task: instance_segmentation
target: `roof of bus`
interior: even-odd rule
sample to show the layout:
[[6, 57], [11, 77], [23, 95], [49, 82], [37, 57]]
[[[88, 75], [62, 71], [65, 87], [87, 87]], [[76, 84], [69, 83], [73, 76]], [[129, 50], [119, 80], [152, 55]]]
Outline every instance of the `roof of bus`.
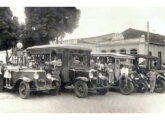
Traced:
[[155, 60], [160, 58], [157, 57], [148, 55], [142, 54], [133, 54], [131, 55], [137, 58], [152, 59], [156, 59]]
[[62, 44], [58, 44], [56, 45], [42, 45], [30, 47], [27, 48], [27, 50], [36, 49], [36, 50], [39, 49], [37, 50], [42, 49], [51, 49], [58, 48], [61, 49], [59, 48], [64, 49], [77, 50], [91, 51], [92, 51], [90, 48], [84, 47], [78, 45], [74, 45]]
[[133, 56], [121, 54], [117, 53], [109, 52], [92, 52], [92, 54], [91, 52], [92, 56], [96, 56], [100, 57], [98, 56], [103, 57], [111, 57], [118, 58], [123, 59], [121, 58], [130, 59], [135, 59], [135, 57]]

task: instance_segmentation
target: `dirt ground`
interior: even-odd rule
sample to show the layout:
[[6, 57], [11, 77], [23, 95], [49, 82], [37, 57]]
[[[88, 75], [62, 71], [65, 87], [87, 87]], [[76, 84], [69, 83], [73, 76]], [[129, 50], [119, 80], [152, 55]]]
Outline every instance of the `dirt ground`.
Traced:
[[75, 95], [73, 90], [68, 90], [66, 91], [61, 93], [61, 95], [55, 96], [50, 95], [47, 93], [42, 93], [32, 94], [29, 99], [22, 99], [20, 98], [18, 93], [10, 92], [12, 91], [7, 91], [0, 93], [0, 112], [3, 113], [9, 112], [10, 113], [144, 113], [142, 112], [147, 113], [159, 112], [164, 113], [165, 111], [165, 93], [161, 94], [155, 93], [151, 94], [147, 92], [147, 93], [140, 94], [142, 93], [133, 93], [130, 95], [123, 95], [118, 92], [108, 92], [105, 96], [99, 95], [95, 93], [90, 93], [88, 97], [86, 98], [77, 98]]

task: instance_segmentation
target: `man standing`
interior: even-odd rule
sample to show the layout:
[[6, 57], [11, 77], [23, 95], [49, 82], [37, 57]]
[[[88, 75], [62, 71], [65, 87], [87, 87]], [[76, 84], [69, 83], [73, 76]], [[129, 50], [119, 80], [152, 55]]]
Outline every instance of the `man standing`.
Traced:
[[128, 70], [126, 63], [121, 70], [121, 77], [120, 78], [121, 80], [124, 75], [126, 84], [127, 86], [127, 81], [129, 72], [129, 68]]
[[3, 90], [3, 79], [2, 70], [3, 68], [2, 63], [4, 62], [0, 61], [0, 92], [4, 91]]
[[158, 74], [154, 68], [152, 68], [150, 72], [146, 74], [149, 76], [150, 80], [150, 92], [153, 93], [155, 88], [156, 81], [156, 77]]
[[114, 64], [112, 60], [111, 58], [107, 66], [107, 70], [109, 78], [109, 82], [112, 84], [114, 84]]

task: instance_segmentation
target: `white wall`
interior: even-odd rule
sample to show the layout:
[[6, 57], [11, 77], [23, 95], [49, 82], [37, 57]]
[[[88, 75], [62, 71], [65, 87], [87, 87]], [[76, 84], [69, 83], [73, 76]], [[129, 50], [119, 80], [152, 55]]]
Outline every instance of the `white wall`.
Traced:
[[150, 50], [152, 52], [152, 56], [158, 57], [158, 52], [160, 51], [162, 55], [162, 61], [165, 62], [165, 50], [164, 52], [165, 48], [165, 47], [161, 45], [156, 45], [150, 44], [149, 48], [149, 52]]
[[[0, 51], [0, 61], [3, 61], [3, 63], [6, 63], [6, 51]], [[11, 50], [8, 50], [9, 56], [11, 55]]]

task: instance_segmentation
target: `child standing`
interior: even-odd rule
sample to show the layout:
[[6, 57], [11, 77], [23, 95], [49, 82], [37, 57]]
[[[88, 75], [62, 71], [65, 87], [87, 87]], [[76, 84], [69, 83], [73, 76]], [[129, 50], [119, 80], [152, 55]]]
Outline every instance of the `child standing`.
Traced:
[[150, 77], [150, 92], [153, 93], [155, 88], [156, 81], [156, 77], [158, 73], [157, 73], [155, 69], [154, 68], [152, 69], [151, 70], [147, 75]]
[[6, 87], [10, 87], [11, 77], [11, 69], [12, 67], [10, 62], [8, 62], [6, 68], [4, 75], [4, 77], [6, 80]]

